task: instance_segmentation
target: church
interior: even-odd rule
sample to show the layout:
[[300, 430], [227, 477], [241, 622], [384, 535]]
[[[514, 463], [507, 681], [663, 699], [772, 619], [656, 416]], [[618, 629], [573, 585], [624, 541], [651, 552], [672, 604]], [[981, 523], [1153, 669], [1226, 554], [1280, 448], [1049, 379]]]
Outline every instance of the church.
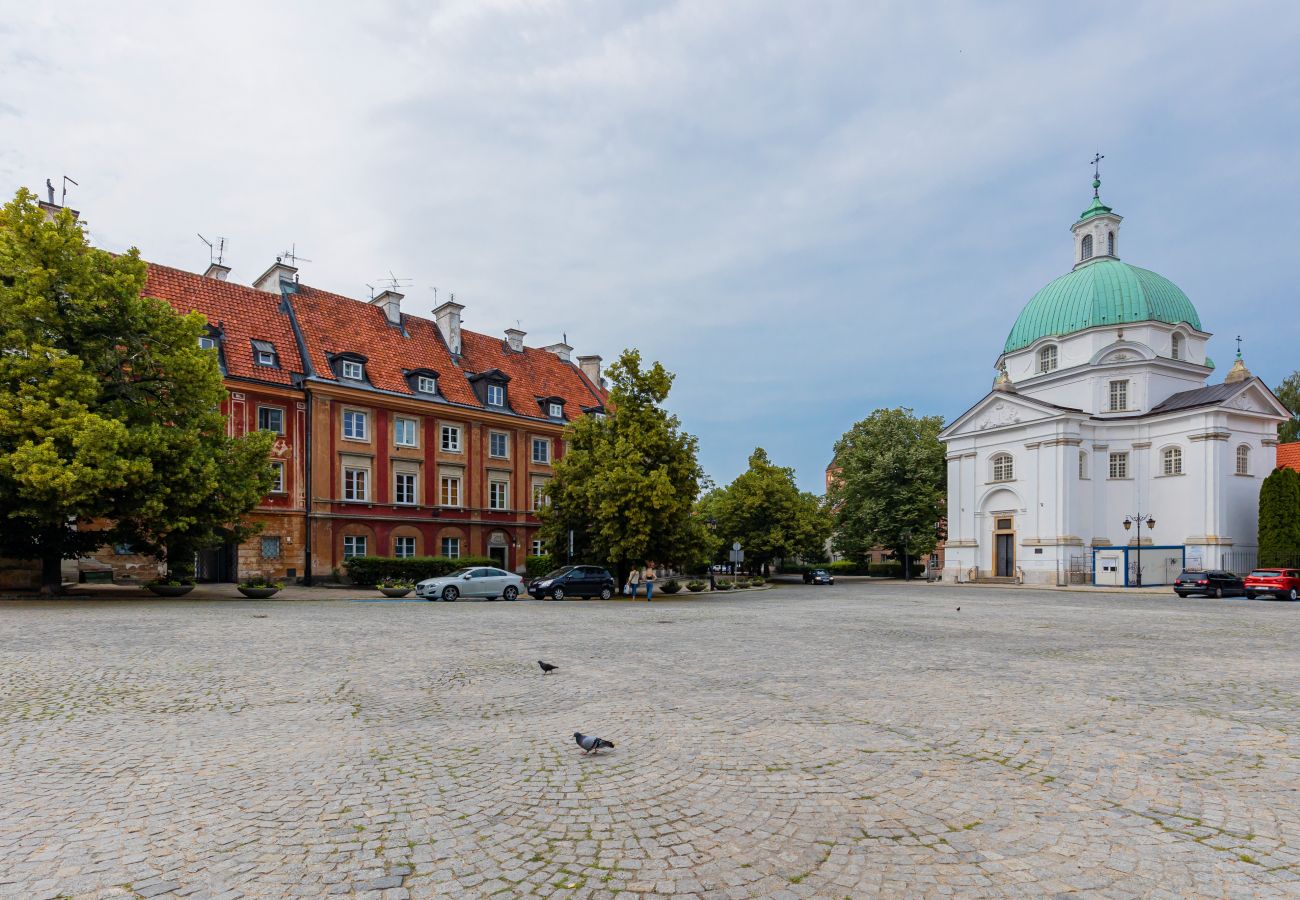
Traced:
[[1041, 584], [1093, 583], [1120, 586], [1169, 584], [1184, 566], [1246, 570], [1256, 564], [1258, 491], [1273, 465], [1278, 425], [1289, 414], [1267, 386], [1247, 370], [1240, 353], [1222, 383], [1207, 384], [1216, 367], [1205, 351], [1210, 337], [1188, 296], [1166, 277], [1120, 260], [1120, 216], [1099, 199], [1100, 178], [1094, 174], [1092, 203], [1073, 225], [1073, 268], [1038, 291], [1021, 310], [998, 357], [993, 390], [941, 432], [947, 459], [947, 541], [943, 576], [945, 581], [1002, 580]]

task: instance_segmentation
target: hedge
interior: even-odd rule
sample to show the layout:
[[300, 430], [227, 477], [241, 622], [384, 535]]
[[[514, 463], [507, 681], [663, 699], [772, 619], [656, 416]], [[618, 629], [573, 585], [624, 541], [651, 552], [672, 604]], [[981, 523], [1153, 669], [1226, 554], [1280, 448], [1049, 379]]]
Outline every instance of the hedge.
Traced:
[[428, 578], [444, 576], [459, 568], [474, 566], [498, 566], [498, 561], [485, 557], [420, 557], [398, 558], [366, 556], [350, 558], [346, 563], [347, 575], [357, 585], [372, 585], [385, 578], [415, 582]]
[[528, 580], [539, 578], [559, 567], [556, 562], [554, 557], [548, 554], [541, 555], [530, 555], [526, 557], [525, 567]]
[[902, 563], [898, 561], [886, 561], [879, 563], [871, 564], [868, 568], [868, 575], [879, 577], [901, 578], [903, 574], [903, 570]]

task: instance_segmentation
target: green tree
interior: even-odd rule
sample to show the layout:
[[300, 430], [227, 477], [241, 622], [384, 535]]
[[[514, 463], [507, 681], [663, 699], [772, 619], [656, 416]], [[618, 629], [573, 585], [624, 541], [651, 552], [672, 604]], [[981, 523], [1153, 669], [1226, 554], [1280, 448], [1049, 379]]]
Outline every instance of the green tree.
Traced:
[[0, 210], [0, 379], [8, 401], [0, 407], [0, 555], [41, 560], [45, 590], [58, 590], [60, 559], [76, 557], [106, 543], [129, 542], [160, 551], [169, 539], [202, 542], [224, 529], [240, 529], [239, 518], [269, 485], [269, 434], [228, 439], [219, 406], [224, 394], [215, 354], [197, 345], [205, 323], [200, 315], [179, 316], [164, 302], [142, 296], [147, 269], [135, 249], [117, 255], [88, 246], [83, 229], [67, 210], [48, 218], [29, 191], [23, 190]]
[[941, 417], [915, 417], [909, 408], [877, 409], [869, 417], [855, 424], [835, 445], [835, 458], [840, 469], [831, 484], [827, 499], [833, 511], [835, 531], [833, 541], [835, 549], [851, 558], [862, 559], [873, 546], [890, 547], [901, 559], [931, 552], [937, 544], [946, 493], [945, 449], [937, 437], [943, 426]]
[[798, 490], [793, 469], [774, 465], [765, 450], [757, 447], [749, 459], [748, 469], [725, 488], [709, 492], [698, 505], [699, 515], [706, 521], [716, 521], [715, 531], [725, 550], [735, 541], [741, 542], [748, 565], [760, 567], [779, 559], [796, 557], [819, 559], [824, 557], [826, 541], [832, 532], [830, 518], [818, 496]]
[[570, 531], [574, 540], [574, 559], [601, 563], [614, 569], [621, 583], [626, 570], [649, 561], [672, 564], [692, 562], [705, 535], [703, 525], [691, 512], [703, 476], [697, 461], [697, 438], [681, 431], [679, 420], [662, 408], [674, 378], [657, 362], [645, 369], [638, 351], [626, 349], [606, 373], [611, 383], [609, 411], [604, 417], [588, 415], [576, 420], [566, 435], [566, 450], [547, 489], [548, 504], [541, 512], [543, 541], [559, 562], [567, 559]]
[[1300, 440], [1300, 370], [1287, 377], [1274, 391], [1278, 398], [1291, 413], [1291, 418], [1279, 425], [1279, 441], [1285, 443], [1294, 442]]
[[1259, 525], [1258, 530], [1259, 564], [1265, 566], [1291, 566], [1300, 564], [1300, 472], [1284, 467], [1279, 467], [1266, 477], [1261, 486], [1259, 501]]

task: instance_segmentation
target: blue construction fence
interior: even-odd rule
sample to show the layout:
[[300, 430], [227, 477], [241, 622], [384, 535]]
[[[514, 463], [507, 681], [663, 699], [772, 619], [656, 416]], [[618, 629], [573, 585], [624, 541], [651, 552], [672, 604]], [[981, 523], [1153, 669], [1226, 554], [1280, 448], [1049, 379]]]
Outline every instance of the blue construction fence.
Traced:
[[1187, 565], [1186, 547], [1181, 545], [1146, 546], [1132, 546], [1093, 547], [1093, 585], [1129, 587], [1138, 585], [1138, 566], [1141, 565], [1141, 586], [1157, 586], [1171, 584]]

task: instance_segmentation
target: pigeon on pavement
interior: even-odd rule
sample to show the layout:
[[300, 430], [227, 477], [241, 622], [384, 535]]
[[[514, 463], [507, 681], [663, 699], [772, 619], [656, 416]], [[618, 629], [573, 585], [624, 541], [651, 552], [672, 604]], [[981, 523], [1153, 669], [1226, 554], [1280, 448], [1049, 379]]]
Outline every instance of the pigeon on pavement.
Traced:
[[585, 754], [590, 754], [598, 752], [601, 748], [614, 748], [615, 746], [612, 742], [592, 735], [585, 735], [580, 732], [575, 732], [573, 736], [576, 742], [583, 750]]
[[548, 674], [552, 671], [556, 670], [558, 666], [539, 660], [538, 663], [544, 674]]

